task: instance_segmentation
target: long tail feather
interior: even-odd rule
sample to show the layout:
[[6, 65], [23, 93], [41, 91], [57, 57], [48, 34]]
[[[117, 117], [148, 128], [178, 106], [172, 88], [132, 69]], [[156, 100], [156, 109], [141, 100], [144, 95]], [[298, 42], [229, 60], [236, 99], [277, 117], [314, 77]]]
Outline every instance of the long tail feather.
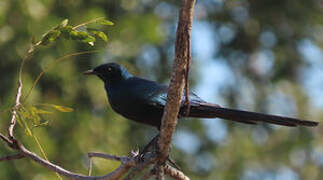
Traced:
[[227, 108], [223, 108], [215, 104], [205, 103], [200, 103], [197, 105], [191, 106], [190, 111], [188, 116], [190, 117], [209, 118], [221, 118], [238, 122], [250, 124], [257, 124], [258, 122], [262, 122], [280, 125], [287, 126], [317, 126], [319, 122], [304, 120], [302, 120], [294, 118], [265, 114], [261, 113], [251, 112], [240, 110], [231, 109]]

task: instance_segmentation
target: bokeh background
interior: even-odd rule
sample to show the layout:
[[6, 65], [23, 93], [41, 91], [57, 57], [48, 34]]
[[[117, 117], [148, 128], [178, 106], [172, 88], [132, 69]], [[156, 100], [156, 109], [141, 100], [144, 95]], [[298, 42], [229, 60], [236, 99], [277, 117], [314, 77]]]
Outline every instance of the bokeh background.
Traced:
[[[105, 17], [116, 24], [104, 29], [110, 40], [106, 43], [98, 41], [94, 47], [73, 41], [60, 40], [51, 46], [40, 48], [26, 65], [23, 73], [24, 95], [44, 67], [59, 57], [74, 52], [99, 49], [98, 53], [76, 56], [56, 64], [41, 79], [24, 105], [29, 106], [41, 103], [57, 104], [71, 107], [75, 111], [68, 113], [57, 112], [42, 117], [50, 122], [48, 126], [33, 128], [33, 132], [39, 139], [49, 159], [67, 169], [86, 174], [88, 166], [86, 152], [97, 151], [120, 155], [128, 154], [132, 149], [143, 147], [158, 131], [153, 128], [131, 122], [113, 112], [108, 103], [102, 83], [97, 77], [84, 77], [81, 72], [106, 62], [118, 62], [127, 67], [133, 74], [168, 84], [174, 55], [174, 41], [178, 17], [179, 1], [137, 0], [93, 0], [89, 1], [61, 0], [0, 0], [0, 110], [0, 131], [5, 134], [9, 123], [9, 111], [4, 111], [14, 103], [18, 67], [33, 37], [39, 39], [43, 33], [67, 18], [75, 25], [99, 17]], [[226, 107], [298, 117], [323, 122], [323, 30], [322, 1], [318, 0], [203, 0], [196, 3], [192, 37], [193, 60], [190, 74], [191, 88], [204, 99]], [[182, 119], [174, 136], [171, 155], [191, 179], [256, 180], [260, 179], [309, 180], [321, 179], [323, 175], [323, 130], [321, 126], [314, 128], [291, 128], [262, 124], [255, 126], [229, 122], [224, 120]], [[29, 160], [23, 159], [0, 163], [0, 179], [58, 179], [54, 173]], [[94, 175], [102, 175], [118, 166], [118, 163], [104, 160], [94, 160]], [[40, 155], [39, 149], [33, 138], [26, 135], [22, 127], [17, 126], [16, 133], [26, 146]], [[5, 144], [1, 143], [0, 156], [13, 153]]]

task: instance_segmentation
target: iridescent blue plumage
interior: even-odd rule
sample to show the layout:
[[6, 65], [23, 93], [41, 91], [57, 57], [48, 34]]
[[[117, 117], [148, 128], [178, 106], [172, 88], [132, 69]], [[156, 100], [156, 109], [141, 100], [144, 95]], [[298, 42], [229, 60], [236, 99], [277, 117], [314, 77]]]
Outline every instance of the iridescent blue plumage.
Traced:
[[[99, 66], [92, 70], [86, 72], [85, 74], [96, 74], [104, 83], [110, 105], [116, 112], [129, 119], [142, 123], [154, 126], [158, 128], [160, 127], [163, 110], [166, 104], [166, 101], [168, 86], [159, 84], [156, 82], [136, 77], [130, 74], [125, 68], [118, 64], [114, 63], [107, 63]], [[302, 120], [286, 117], [265, 114], [245, 111], [223, 108], [215, 104], [208, 103], [193, 93], [189, 93], [190, 107], [189, 114], [184, 113], [187, 107], [186, 107], [183, 102], [180, 110], [179, 117], [183, 116], [207, 118], [214, 118], [218, 117], [244, 123], [255, 124], [258, 122], [264, 122], [287, 126], [295, 126], [299, 125], [306, 126], [317, 126], [317, 122]], [[181, 101], [184, 102], [184, 95]]]

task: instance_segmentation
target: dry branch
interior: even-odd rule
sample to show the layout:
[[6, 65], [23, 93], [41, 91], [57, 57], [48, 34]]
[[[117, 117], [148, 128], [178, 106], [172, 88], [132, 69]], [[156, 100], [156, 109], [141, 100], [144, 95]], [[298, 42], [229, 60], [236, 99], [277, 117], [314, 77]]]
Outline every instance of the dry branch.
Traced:
[[164, 170], [165, 174], [166, 174], [175, 179], [180, 180], [189, 180], [189, 177], [188, 177], [181, 171], [168, 165], [167, 164], [164, 168]]
[[180, 11], [179, 20], [177, 30], [175, 46], [175, 58], [173, 66], [173, 71], [167, 97], [167, 101], [162, 120], [161, 127], [160, 137], [159, 142], [160, 160], [161, 164], [166, 161], [168, 156], [171, 139], [173, 133], [175, 129], [177, 123], [177, 119], [182, 100], [184, 86], [185, 84], [185, 77], [187, 70], [188, 64], [188, 60], [190, 57], [189, 53], [190, 49], [190, 39], [192, 26], [193, 16], [193, 12], [195, 0], [183, 0], [182, 7]]
[[10, 139], [13, 139], [14, 137], [14, 133], [13, 133], [15, 125], [16, 125], [17, 118], [18, 114], [17, 111], [21, 103], [20, 104], [20, 99], [22, 95], [22, 88], [23, 86], [21, 76], [21, 70], [19, 73], [18, 82], [18, 86], [17, 91], [15, 104], [12, 112], [12, 116], [10, 124], [8, 130], [8, 134]]

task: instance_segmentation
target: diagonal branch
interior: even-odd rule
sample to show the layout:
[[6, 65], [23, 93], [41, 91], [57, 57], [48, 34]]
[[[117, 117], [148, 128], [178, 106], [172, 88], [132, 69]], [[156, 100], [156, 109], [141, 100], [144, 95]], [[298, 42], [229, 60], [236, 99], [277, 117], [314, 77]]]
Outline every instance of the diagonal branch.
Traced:
[[[24, 147], [24, 146], [20, 145], [19, 147], [23, 154], [27, 157], [28, 157], [34, 161], [45, 167], [58, 173], [59, 174], [72, 179], [89, 180], [112, 180], [117, 179], [124, 175], [129, 169], [136, 166], [140, 166], [142, 162], [138, 161], [136, 157], [131, 157], [127, 158], [123, 157], [118, 158], [117, 156], [107, 155], [106, 154], [105, 158], [109, 156], [112, 157], [108, 159], [111, 159], [118, 160], [118, 159], [122, 161], [121, 165], [118, 168], [111, 172], [105, 175], [101, 176], [88, 176], [72, 172], [65, 169], [42, 158], [35, 154], [35, 153], [31, 152]], [[154, 158], [153, 157], [146, 160], [149, 162], [153, 162]], [[92, 154], [93, 156], [91, 157], [105, 157], [103, 156], [95, 156], [98, 154]]]
[[0, 157], [0, 161], [6, 161], [24, 158], [28, 158], [41, 165], [59, 174], [68, 178], [74, 179], [87, 180], [113, 180], [118, 179], [125, 175], [131, 168], [137, 169], [136, 173], [140, 171], [147, 166], [156, 162], [156, 153], [147, 153], [141, 160], [137, 155], [133, 153], [131, 157], [121, 156], [116, 156], [107, 154], [99, 153], [89, 153], [88, 156], [91, 157], [98, 157], [107, 159], [112, 160], [120, 161], [121, 165], [113, 171], [105, 175], [101, 176], [88, 176], [72, 172], [65, 169], [42, 158], [33, 152], [32, 152], [27, 149], [14, 138], [11, 140], [6, 137], [0, 133], [0, 138], [8, 144], [11, 148], [19, 151], [17, 154], [9, 155], [2, 157]]

